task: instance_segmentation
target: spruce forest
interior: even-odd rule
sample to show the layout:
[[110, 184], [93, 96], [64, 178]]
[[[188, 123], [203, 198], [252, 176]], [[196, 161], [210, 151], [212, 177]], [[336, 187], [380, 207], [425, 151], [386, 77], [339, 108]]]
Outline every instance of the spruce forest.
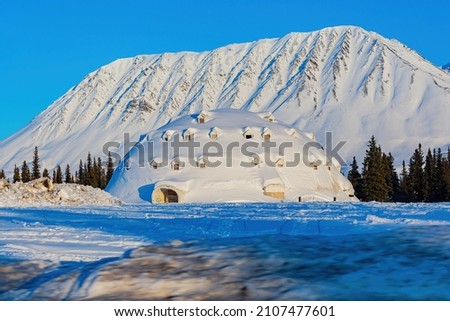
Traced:
[[[78, 168], [74, 173], [68, 163], [64, 170], [58, 164], [51, 174], [45, 167], [41, 172], [41, 168], [38, 147], [34, 147], [33, 158], [31, 164], [31, 170], [26, 160], [25, 160], [19, 168], [16, 164], [14, 168], [12, 181], [13, 183], [20, 182], [26, 183], [30, 181], [44, 177], [50, 178], [52, 182], [57, 184], [68, 183], [66, 184], [72, 183], [89, 186], [96, 188], [104, 189], [113, 175], [114, 169], [113, 161], [110, 154], [104, 163], [100, 157], [93, 157], [89, 152], [85, 161], [80, 160]], [[3, 168], [0, 172], [0, 179], [7, 179]]]
[[[354, 188], [356, 197], [362, 201], [395, 202], [450, 202], [450, 147], [445, 154], [439, 149], [431, 151], [429, 148], [425, 156], [420, 143], [413, 153], [408, 164], [403, 160], [400, 174], [398, 174], [394, 165], [394, 158], [391, 153], [385, 154], [373, 135], [369, 142], [360, 172], [356, 158], [354, 157], [347, 176]], [[102, 189], [106, 187], [114, 172], [114, 166], [110, 154], [104, 163], [100, 157], [93, 157], [89, 152], [84, 162], [80, 159], [78, 169], [73, 173], [68, 163], [63, 171], [59, 164], [51, 173], [45, 168], [41, 171], [38, 147], [34, 148], [31, 169], [25, 160], [22, 165], [14, 167], [12, 182], [27, 182], [44, 177], [52, 178], [53, 183], [72, 183], [90, 186]], [[7, 179], [3, 168], [0, 172], [0, 179]]]
[[450, 147], [446, 154], [442, 153], [441, 149], [433, 150], [428, 149], [425, 157], [420, 143], [413, 153], [407, 166], [404, 160], [400, 174], [397, 174], [394, 164], [394, 158], [390, 153], [385, 154], [377, 143], [373, 135], [367, 148], [360, 173], [357, 161], [354, 156], [348, 175], [348, 178], [352, 184], [355, 190], [355, 196], [362, 201], [397, 202], [445, 202], [450, 201]]

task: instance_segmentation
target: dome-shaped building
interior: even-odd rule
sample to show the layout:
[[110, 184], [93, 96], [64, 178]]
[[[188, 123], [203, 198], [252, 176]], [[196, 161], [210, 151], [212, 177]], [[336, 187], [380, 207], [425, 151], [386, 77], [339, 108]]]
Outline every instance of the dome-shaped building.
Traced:
[[228, 202], [313, 201], [349, 201], [356, 200], [352, 185], [340, 172], [339, 164], [334, 160], [328, 162], [324, 151], [311, 134], [301, 132], [275, 119], [272, 114], [261, 114], [232, 109], [220, 109], [175, 118], [161, 128], [142, 136], [140, 140], [124, 158], [116, 170], [107, 188], [110, 193], [128, 203], [150, 202], [155, 203], [198, 202]]

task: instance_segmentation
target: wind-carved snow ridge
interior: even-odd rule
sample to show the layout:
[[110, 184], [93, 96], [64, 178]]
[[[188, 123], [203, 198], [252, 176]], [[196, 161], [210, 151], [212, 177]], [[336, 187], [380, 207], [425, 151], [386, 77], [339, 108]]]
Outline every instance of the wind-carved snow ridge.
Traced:
[[75, 166], [80, 158], [84, 158], [88, 151], [99, 156], [103, 146], [108, 141], [122, 142], [124, 132], [130, 133], [132, 139], [138, 139], [140, 134], [162, 126], [175, 116], [220, 108], [232, 108], [260, 112], [272, 111], [277, 118], [302, 130], [313, 132], [323, 144], [323, 132], [332, 131], [336, 140], [347, 140], [342, 156], [349, 161], [354, 154], [361, 160], [368, 140], [373, 133], [386, 151], [392, 151], [397, 160], [407, 159], [419, 142], [428, 147], [446, 147], [450, 140], [450, 128], [447, 124], [450, 114], [450, 73], [436, 67], [412, 50], [395, 40], [388, 40], [375, 33], [351, 26], [340, 26], [307, 33], [291, 33], [279, 39], [266, 39], [244, 44], [234, 44], [203, 53], [186, 52], [145, 55], [115, 61], [91, 73], [38, 116], [24, 129], [0, 143], [0, 166], [9, 171], [29, 156], [35, 145], [40, 147], [41, 157], [49, 169], [65, 163]]

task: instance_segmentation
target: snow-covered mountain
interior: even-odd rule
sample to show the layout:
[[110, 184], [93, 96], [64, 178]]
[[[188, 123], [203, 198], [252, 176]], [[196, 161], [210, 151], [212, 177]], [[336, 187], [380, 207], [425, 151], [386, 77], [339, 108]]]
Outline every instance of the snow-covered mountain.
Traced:
[[56, 101], [19, 132], [0, 143], [0, 167], [10, 170], [25, 159], [31, 160], [33, 146], [39, 146], [44, 166], [51, 168], [57, 164], [74, 164], [89, 151], [100, 156], [104, 143], [111, 141], [122, 142], [124, 133], [130, 133], [132, 139], [137, 140], [141, 134], [160, 127], [172, 117], [182, 114], [191, 114], [204, 110], [220, 108], [234, 108], [258, 112], [272, 111], [276, 118], [299, 129], [315, 133], [319, 141], [323, 142], [325, 131], [333, 131], [335, 140], [348, 140], [341, 152], [347, 161], [354, 155], [363, 156], [368, 139], [374, 133], [384, 150], [393, 152], [397, 159], [408, 158], [419, 141], [425, 146], [442, 147], [450, 143], [450, 74], [433, 65], [412, 50], [395, 40], [388, 40], [377, 34], [357, 27], [342, 26], [306, 33], [292, 33], [278, 39], [265, 39], [250, 43], [229, 45], [212, 51], [200, 53], [187, 52], [146, 55], [117, 60], [89, 74], [77, 85]]

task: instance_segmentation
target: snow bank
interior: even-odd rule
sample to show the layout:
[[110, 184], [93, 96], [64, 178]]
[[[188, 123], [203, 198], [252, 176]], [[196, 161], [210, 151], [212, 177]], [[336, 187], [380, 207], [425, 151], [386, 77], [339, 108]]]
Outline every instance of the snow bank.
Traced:
[[416, 204], [305, 202], [301, 203], [274, 203], [166, 205], [83, 207], [70, 207], [0, 208], [0, 300], [248, 300], [449, 300], [450, 216], [450, 203]]
[[317, 235], [313, 236], [259, 236], [241, 239], [205, 240], [184, 243], [179, 241], [157, 245], [146, 245], [126, 252], [120, 257], [90, 262], [68, 262], [51, 264], [41, 261], [26, 261], [0, 262], [0, 300], [228, 300], [443, 300], [450, 300], [448, 271], [450, 248], [449, 227], [441, 226], [431, 229], [427, 227], [401, 229], [370, 234], [346, 235], [341, 237]]
[[75, 184], [53, 184], [51, 180], [46, 177], [26, 183], [19, 182], [10, 185], [5, 179], [0, 180], [0, 207], [14, 206], [15, 207], [40, 206], [50, 206], [54, 205], [63, 206], [94, 205], [120, 205], [121, 202], [102, 190], [88, 186], [84, 186]]

